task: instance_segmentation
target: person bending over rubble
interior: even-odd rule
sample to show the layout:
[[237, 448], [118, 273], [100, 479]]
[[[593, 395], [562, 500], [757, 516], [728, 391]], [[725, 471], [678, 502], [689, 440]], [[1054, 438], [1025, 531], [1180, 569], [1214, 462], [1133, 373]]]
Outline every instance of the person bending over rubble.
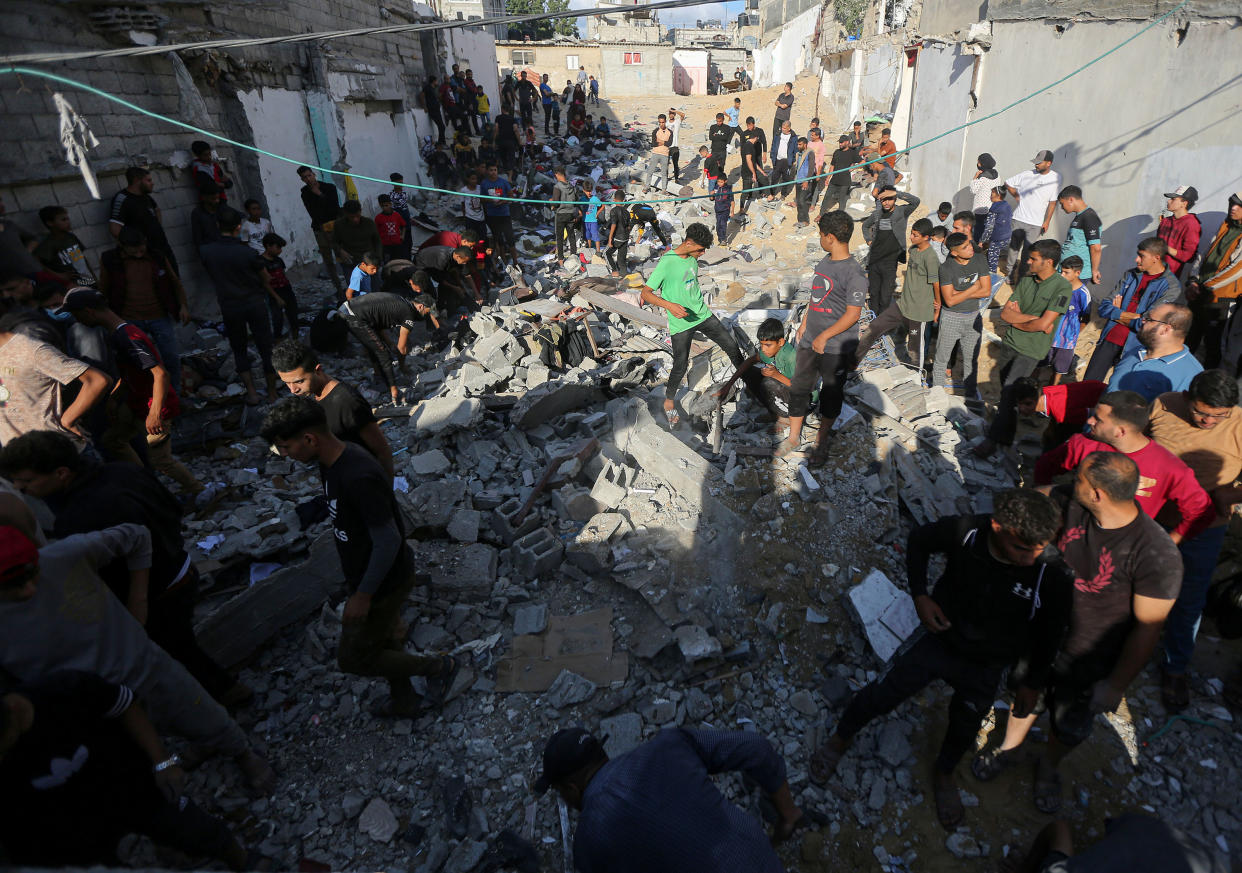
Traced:
[[698, 281], [698, 258], [712, 243], [712, 232], [702, 223], [695, 222], [688, 226], [682, 243], [662, 256], [640, 292], [642, 302], [664, 309], [667, 314], [669, 332], [671, 336], [673, 360], [666, 389], [664, 404], [665, 415], [671, 426], [679, 425], [680, 417], [675, 407], [676, 393], [688, 368], [691, 346], [695, 335], [700, 332], [724, 350], [737, 369], [746, 361], [735, 339], [706, 305]]
[[273, 365], [282, 381], [293, 395], [311, 397], [319, 403], [325, 412], [330, 430], [338, 439], [358, 445], [367, 450], [379, 463], [391, 482], [395, 474], [391, 446], [379, 425], [370, 406], [355, 388], [326, 374], [313, 350], [292, 338], [281, 342], [273, 349]]
[[[397, 403], [399, 395], [394, 367], [395, 357], [403, 361], [409, 350], [410, 331], [428, 312], [434, 310], [434, 301], [426, 294], [410, 299], [389, 292], [374, 292], [365, 296], [344, 302], [339, 310], [351, 334], [359, 341], [382, 383], [388, 388], [393, 405]], [[394, 327], [399, 330], [395, 351], [383, 332]]]
[[[821, 786], [828, 781], [856, 734], [871, 721], [890, 712], [936, 678], [953, 688], [947, 730], [932, 772], [933, 792], [939, 822], [950, 831], [962, 821], [964, 811], [953, 772], [963, 756], [974, 749], [976, 736], [991, 707], [1004, 672], [1020, 656], [1031, 664], [1013, 711], [1027, 716], [1049, 669], [1069, 618], [1074, 578], [1055, 551], [1045, 552], [1061, 525], [1061, 512], [1053, 500], [1032, 489], [1012, 489], [997, 493], [992, 515], [946, 517], [913, 530], [908, 540], [906, 562], [909, 586], [922, 627], [915, 631], [892, 658], [883, 675], [857, 693], [845, 709], [832, 736], [811, 756], [810, 775]], [[946, 569], [932, 591], [928, 592], [928, 565], [932, 553], [946, 554]]]
[[461, 665], [452, 655], [414, 655], [404, 651], [404, 641], [396, 638], [402, 609], [414, 587], [429, 580], [416, 574], [413, 554], [405, 540], [403, 518], [389, 479], [373, 457], [357, 445], [340, 440], [330, 432], [324, 407], [307, 397], [295, 396], [282, 399], [266, 416], [260, 434], [283, 455], [299, 462], [318, 464], [348, 595], [342, 617], [343, 626], [337, 654], [340, 670], [354, 675], [384, 677], [390, 683], [391, 699], [373, 713], [381, 717], [409, 718], [419, 713], [423, 699], [409, 681], [414, 676], [427, 677], [428, 697], [438, 701], [444, 699]]
[[123, 561], [130, 575], [130, 591], [140, 590], [147, 584], [152, 564], [152, 537], [143, 525], [128, 523], [88, 533], [73, 535], [39, 548], [16, 527], [0, 527], [0, 672], [23, 683], [37, 683], [59, 671], [78, 670], [96, 674], [108, 682], [129, 687], [142, 699], [159, 731], [188, 738], [196, 759], [216, 752], [233, 757], [253, 791], [266, 794], [275, 786], [275, 775], [266, 761], [251, 749], [244, 731], [185, 668], [149, 638], [142, 625], [101, 581], [97, 570], [115, 561]]
[[787, 343], [785, 337], [785, 325], [777, 318], [769, 318], [760, 324], [756, 336], [759, 350], [744, 362], [717, 393], [718, 397], [725, 397], [738, 378], [742, 378], [747, 386], [764, 401], [768, 411], [779, 427], [787, 426], [788, 420], [776, 403], [778, 399], [787, 409], [790, 401], [790, 388], [795, 370], [795, 355], [793, 346]]
[[[683, 873], [690, 870], [717, 873], [780, 873], [783, 868], [771, 844], [788, 838], [808, 820], [793, 802], [782, 759], [768, 740], [752, 732], [667, 728], [648, 742], [612, 760], [599, 740], [580, 727], [559, 730], [544, 745], [542, 774], [532, 787], [539, 795], [554, 787], [566, 804], [579, 812], [573, 847], [573, 866], [580, 873]], [[758, 821], [727, 801], [711, 780], [711, 775], [739, 770], [756, 783], [772, 803], [779, 818], [770, 839]]]
[[844, 211], [835, 211], [819, 217], [820, 246], [827, 254], [815, 268], [810, 300], [798, 330], [795, 373], [790, 390], [790, 433], [776, 450], [775, 457], [781, 458], [798, 448], [805, 416], [810, 407], [812, 390], [817, 380], [822, 379], [819, 400], [820, 421], [817, 443], [807, 463], [819, 467], [826, 461], [832, 438], [832, 427], [843, 406], [845, 379], [853, 368], [858, 340], [858, 322], [867, 292], [867, 276], [850, 254], [849, 242], [854, 226], [853, 219]]

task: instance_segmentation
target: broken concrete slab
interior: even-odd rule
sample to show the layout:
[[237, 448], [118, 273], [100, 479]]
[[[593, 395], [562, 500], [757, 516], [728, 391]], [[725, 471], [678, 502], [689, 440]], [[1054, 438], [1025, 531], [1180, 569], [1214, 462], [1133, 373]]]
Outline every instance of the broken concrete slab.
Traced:
[[442, 475], [451, 469], [452, 463], [446, 455], [438, 448], [412, 456], [408, 462], [407, 469], [415, 475], [424, 476], [437, 476]]
[[445, 529], [452, 519], [458, 505], [464, 498], [467, 484], [461, 479], [447, 479], [428, 482], [418, 486], [406, 495], [401, 495], [398, 499], [404, 506], [405, 515], [411, 526], [406, 535], [426, 530], [438, 532]]
[[328, 597], [341, 589], [342, 573], [332, 532], [324, 532], [312, 543], [306, 561], [280, 569], [220, 605], [195, 626], [199, 645], [219, 664], [230, 668], [246, 659], [283, 628], [319, 610]]
[[557, 380], [534, 388], [521, 397], [510, 413], [510, 421], [522, 430], [529, 430], [567, 412], [593, 404], [603, 402], [606, 398], [599, 386], [591, 382], [581, 383], [569, 383]]
[[567, 485], [551, 493], [552, 505], [556, 512], [564, 518], [574, 521], [581, 522], [587, 521], [598, 512], [599, 506], [593, 497], [593, 493], [584, 488], [571, 485]]
[[606, 573], [613, 565], [612, 542], [619, 539], [633, 529], [629, 521], [620, 513], [599, 513], [588, 520], [581, 530], [566, 543], [565, 558], [569, 563], [589, 574]]
[[447, 559], [432, 574], [432, 587], [449, 595], [451, 599], [474, 600], [484, 600], [490, 597], [497, 575], [498, 552], [494, 547], [484, 544], [475, 543], [453, 547], [449, 550]]
[[472, 543], [477, 542], [482, 514], [479, 510], [459, 509], [453, 515], [447, 526], [446, 530], [451, 539], [461, 543]]
[[708, 633], [706, 629], [698, 625], [684, 625], [674, 630], [674, 634], [683, 657], [689, 662], [717, 656], [722, 653], [722, 646], [719, 640]]
[[610, 758], [614, 758], [634, 749], [641, 743], [642, 733], [642, 717], [637, 713], [625, 713], [600, 720], [599, 733], [608, 737], [604, 745], [605, 751]]
[[563, 669], [543, 696], [543, 702], [550, 706], [559, 709], [585, 702], [594, 694], [597, 688], [596, 684], [582, 676], [567, 670]]
[[435, 435], [451, 430], [470, 428], [478, 424], [484, 413], [484, 407], [482, 401], [476, 398], [443, 397], [426, 400], [411, 408], [410, 423], [417, 435]]
[[863, 627], [864, 633], [874, 651], [880, 659], [887, 662], [907, 638], [916, 630], [920, 623], [911, 598], [907, 593], [900, 590], [880, 570], [872, 570], [862, 582], [850, 589], [847, 599], [849, 606]]
[[541, 633], [546, 629], [548, 622], [548, 608], [546, 604], [531, 604], [517, 608], [514, 617], [514, 634], [519, 636], [524, 635]]
[[721, 474], [715, 467], [659, 425], [649, 410], [646, 402], [639, 398], [632, 398], [613, 412], [615, 444], [622, 450], [633, 456], [642, 468], [667, 483], [680, 498], [696, 508], [705, 508], [710, 501], [709, 488], [719, 480]]

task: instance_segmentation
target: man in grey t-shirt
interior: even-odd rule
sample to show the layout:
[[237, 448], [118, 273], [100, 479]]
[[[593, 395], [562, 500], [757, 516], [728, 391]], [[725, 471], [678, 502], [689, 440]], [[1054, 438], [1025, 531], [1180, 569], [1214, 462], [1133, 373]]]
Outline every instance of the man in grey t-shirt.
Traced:
[[820, 420], [817, 444], [807, 460], [810, 466], [823, 466], [830, 448], [832, 427], [842, 408], [846, 378], [855, 365], [855, 354], [858, 343], [858, 320], [866, 300], [868, 284], [866, 274], [850, 254], [849, 243], [854, 227], [853, 219], [844, 211], [833, 211], [819, 218], [820, 246], [828, 254], [817, 264], [812, 282], [810, 301], [798, 331], [794, 376], [791, 381], [789, 406], [790, 434], [775, 452], [775, 457], [783, 457], [799, 447], [802, 427], [810, 404], [810, 395], [817, 379], [822, 379], [819, 402]]
[[939, 334], [932, 371], [933, 385], [947, 386], [949, 361], [954, 347], [959, 344], [963, 376], [962, 385], [968, 397], [976, 397], [975, 364], [982, 332], [980, 305], [990, 294], [991, 279], [986, 257], [981, 253], [976, 253], [970, 240], [964, 233], [953, 233], [945, 240], [949, 255], [940, 268], [941, 309]]

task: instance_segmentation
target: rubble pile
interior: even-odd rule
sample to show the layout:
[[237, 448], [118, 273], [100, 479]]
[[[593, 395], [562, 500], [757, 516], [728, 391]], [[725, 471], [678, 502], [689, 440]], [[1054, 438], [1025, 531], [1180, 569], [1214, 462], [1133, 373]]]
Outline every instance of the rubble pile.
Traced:
[[[245, 799], [229, 770], [209, 764], [194, 774], [190, 791], [285, 869], [405, 869], [428, 873], [561, 868], [562, 824], [555, 802], [527, 789], [545, 738], [575, 721], [589, 726], [616, 756], [670, 724], [760, 730], [785, 757], [796, 802], [828, 823], [781, 850], [789, 869], [882, 869], [920, 869], [930, 856], [993, 859], [1030, 837], [1018, 812], [989, 827], [979, 797], [966, 790], [967, 822], [947, 839], [923, 808], [921, 763], [940, 736], [926, 721], [950, 691], [935, 687], [862, 734], [829, 790], [807, 779], [806, 762], [852, 691], [871, 680], [914, 623], [892, 605], [905, 577], [901, 549], [910, 526], [950, 514], [990, 511], [990, 491], [1011, 484], [1015, 471], [977, 460], [967, 449], [984, 425], [960, 398], [920, 386], [917, 371], [898, 365], [886, 339], [853, 381], [828, 465], [812, 472], [797, 454], [774, 462], [775, 432], [759, 419], [763, 409], [739, 391], [721, 403], [720, 433], [712, 433], [716, 387], [733, 372], [728, 358], [712, 344], [696, 345], [678, 403], [689, 415], [671, 430], [659, 409], [671, 354], [660, 314], [640, 309], [632, 280], [611, 278], [601, 258], [558, 263], [550, 252], [551, 212], [536, 209], [519, 244], [524, 285], [535, 294], [485, 307], [469, 319], [470, 341], [409, 358], [410, 405], [377, 410], [396, 455], [396, 488], [418, 564], [433, 580], [408, 603], [406, 647], [467, 656], [444, 707], [412, 720], [378, 721], [369, 712], [387, 693], [382, 682], [344, 675], [333, 660], [340, 627], [335, 553], [325, 521], [303, 523], [297, 508], [319, 493], [318, 473], [275, 455], [254, 436], [258, 415], [206, 392], [196, 413], [213, 423], [182, 445], [210, 449], [186, 460], [218, 497], [187, 524], [197, 563], [216, 584], [199, 631], [204, 645], [241, 671], [257, 697], [241, 720], [267, 748], [282, 783], [272, 798]], [[1149, 674], [1128, 701], [1131, 719], [1111, 718], [1116, 731], [1098, 732], [1098, 770], [1083, 774], [1071, 817], [1084, 818], [1093, 791], [1118, 804], [1144, 800], [1227, 852], [1240, 831], [1230, 790], [1241, 774], [1218, 746], [1219, 730], [1179, 724], [1141, 753], [1138, 745], [1164, 722], [1155, 674]], [[745, 342], [764, 318], [777, 317], [793, 330], [802, 314], [804, 264], [782, 264], [760, 241], [789, 216], [760, 202], [734, 248], [704, 253], [700, 276], [709, 303]], [[641, 133], [575, 164], [570, 170], [630, 185]], [[571, 367], [549, 362], [538, 333], [547, 324], [581, 325], [596, 352]], [[384, 393], [361, 358], [324, 356], [324, 368], [378, 402]], [[667, 231], [707, 217], [702, 200], [660, 213]], [[1237, 738], [1229, 714], [1214, 697], [1196, 713]], [[658, 251], [641, 243], [631, 248], [631, 268], [649, 269]], [[738, 779], [727, 784], [729, 796], [749, 809], [757, 800]], [[128, 849], [133, 863], [157, 864], [148, 843]], [[963, 781], [1002, 805], [1002, 788]], [[207, 355], [224, 342], [205, 329], [199, 337]], [[299, 289], [306, 297], [331, 295], [322, 281]], [[426, 205], [433, 217], [450, 206], [446, 199]], [[1092, 801], [1092, 822], [1108, 805]]]

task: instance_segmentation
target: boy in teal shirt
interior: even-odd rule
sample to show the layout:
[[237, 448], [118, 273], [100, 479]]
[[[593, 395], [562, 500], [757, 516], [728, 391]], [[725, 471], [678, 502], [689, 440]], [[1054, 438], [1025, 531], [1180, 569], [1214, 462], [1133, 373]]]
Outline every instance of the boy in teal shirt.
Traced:
[[[773, 419], [781, 426], [787, 425], [787, 418], [775, 401], [779, 400], [787, 410], [789, 402], [789, 391], [795, 369], [796, 354], [794, 347], [785, 340], [785, 325], [777, 318], [770, 318], [761, 323], [756, 333], [758, 351], [744, 362], [717, 393], [718, 397], [725, 397], [737, 379], [741, 378], [754, 395], [762, 400]], [[818, 392], [813, 392], [812, 402], [817, 402]]]
[[736, 368], [740, 368], [745, 360], [735, 339], [708, 307], [703, 299], [698, 280], [698, 258], [713, 242], [712, 232], [704, 224], [696, 222], [687, 226], [683, 243], [662, 256], [640, 291], [642, 302], [666, 310], [672, 349], [673, 361], [666, 389], [664, 408], [669, 424], [675, 426], [681, 421], [675, 407], [675, 395], [687, 371], [691, 346], [696, 333], [701, 333], [724, 350]]
[[597, 256], [601, 254], [600, 244], [601, 240], [598, 222], [598, 214], [602, 206], [602, 202], [595, 190], [594, 182], [590, 179], [585, 179], [582, 184], [583, 191], [589, 196], [584, 217], [584, 238], [588, 247], [593, 247]]

